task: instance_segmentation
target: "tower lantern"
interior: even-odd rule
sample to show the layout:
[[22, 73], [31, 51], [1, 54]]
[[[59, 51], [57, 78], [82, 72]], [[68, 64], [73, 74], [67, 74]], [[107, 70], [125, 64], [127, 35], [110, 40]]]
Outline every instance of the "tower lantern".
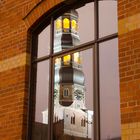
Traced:
[[57, 20], [56, 18], [55, 27], [55, 35], [54, 48], [54, 52], [58, 52], [75, 46], [79, 44], [79, 39], [80, 41], [78, 33], [78, 14], [76, 10], [70, 10], [69, 12], [65, 13], [60, 17]]

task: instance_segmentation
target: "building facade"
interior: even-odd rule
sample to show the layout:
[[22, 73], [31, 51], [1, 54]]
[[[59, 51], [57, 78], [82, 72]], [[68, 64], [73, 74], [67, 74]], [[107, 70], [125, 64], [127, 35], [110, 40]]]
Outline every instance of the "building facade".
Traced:
[[[45, 17], [60, 7], [66, 2], [66, 4], [72, 4], [72, 1], [52, 0], [26, 0], [22, 1], [10, 0], [12, 1], [5, 0], [1, 0], [0, 3], [0, 70], [0, 135], [0, 140], [23, 140], [27, 138], [29, 126], [29, 116], [28, 118], [29, 110], [30, 89], [31, 85], [30, 83], [31, 63], [31, 46], [33, 46], [32, 41], [33, 39], [32, 32], [39, 24]], [[119, 46], [118, 44], [119, 51], [120, 93], [121, 127], [121, 134], [122, 140], [136, 140], [140, 139], [140, 85], [140, 19], [140, 4], [139, 0], [118, 0], [118, 32]], [[68, 139], [67, 137], [64, 139]]]

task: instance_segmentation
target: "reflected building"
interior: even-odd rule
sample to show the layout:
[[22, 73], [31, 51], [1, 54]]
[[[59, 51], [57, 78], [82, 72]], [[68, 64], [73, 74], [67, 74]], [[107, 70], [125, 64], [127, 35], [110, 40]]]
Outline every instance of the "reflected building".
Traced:
[[[80, 55], [80, 52], [77, 52], [73, 54], [69, 54], [56, 59], [55, 62], [55, 67], [54, 94], [54, 124], [57, 123], [61, 123], [63, 127], [62, 127], [62, 131], [63, 135], [67, 135], [85, 138], [91, 138], [92, 132], [92, 125], [93, 111], [90, 111], [86, 109], [85, 102], [85, 96], [86, 92], [85, 85], [85, 81], [84, 74], [82, 70], [82, 63]], [[76, 10], [72, 10], [64, 14], [56, 20], [55, 25], [55, 30], [54, 51], [55, 53], [64, 50], [69, 49], [77, 45], [80, 41], [80, 39], [78, 33], [78, 14]], [[43, 112], [43, 123], [47, 123], [48, 121], [48, 109], [44, 111]]]

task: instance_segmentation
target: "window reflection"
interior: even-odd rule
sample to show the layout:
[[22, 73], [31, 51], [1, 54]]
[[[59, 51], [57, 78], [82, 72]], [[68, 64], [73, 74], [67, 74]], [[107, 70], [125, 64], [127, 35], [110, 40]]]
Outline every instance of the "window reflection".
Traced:
[[[53, 140], [71, 139], [74, 138], [74, 140], [93, 140], [94, 115], [93, 104], [93, 60], [93, 49], [89, 49], [84, 51], [78, 51], [71, 54], [63, 54], [63, 56], [56, 58], [54, 62], [55, 67], [54, 69], [55, 73], [54, 78], [54, 104], [53, 127]], [[73, 9], [65, 13], [56, 20], [54, 26], [54, 53], [64, 50], [69, 49], [73, 47], [90, 41], [94, 39], [94, 21], [93, 2], [83, 7], [77, 9]], [[47, 71], [42, 71], [44, 72], [40, 72], [40, 77], [43, 76], [39, 83], [41, 83], [40, 85], [44, 85], [44, 88], [38, 87], [38, 81], [37, 84], [36, 103], [35, 126], [35, 136], [32, 138], [35, 140], [36, 138], [40, 140], [43, 139], [43, 140], [47, 138], [48, 112], [48, 93], [45, 92], [49, 89], [46, 84], [49, 78], [47, 77], [46, 78], [43, 84], [42, 83], [43, 77], [48, 76]], [[102, 91], [100, 95], [101, 114], [101, 139], [108, 138], [108, 134], [112, 137], [114, 137], [113, 131], [116, 130], [109, 125], [109, 129], [107, 129], [105, 123], [109, 121], [103, 121], [113, 117], [109, 114], [111, 113], [106, 113], [106, 105], [104, 105], [104, 100], [103, 96], [111, 93], [108, 93], [102, 95]], [[44, 37], [50, 33], [50, 29], [46, 29], [39, 35], [38, 50], [38, 57], [42, 57], [45, 54], [50, 54], [45, 52], [46, 51], [46, 37], [45, 39], [41, 38], [44, 31]], [[45, 47], [41, 47], [41, 44], [44, 44]], [[103, 134], [102, 129], [106, 129]], [[110, 131], [109, 134], [106, 130], [111, 130]], [[48, 64], [44, 65], [48, 68]], [[88, 46], [92, 48], [95, 46]], [[38, 135], [41, 138], [37, 138]], [[106, 115], [108, 117], [103, 117]], [[44, 138], [43, 137], [44, 133], [45, 134]], [[108, 98], [106, 101], [108, 102]], [[41, 74], [44, 73], [44, 75]], [[102, 81], [101, 84], [102, 87]], [[37, 134], [40, 133], [40, 135]]]
[[75, 33], [76, 35], [78, 32], [78, 25], [76, 21], [77, 20], [72, 20], [71, 23], [71, 32]]
[[69, 65], [70, 64], [71, 56], [69, 55], [67, 55], [63, 57], [63, 61], [64, 65]]
[[[70, 62], [69, 65], [62, 65], [59, 67], [55, 64], [55, 69], [54, 98], [54, 140], [59, 140], [58, 137], [61, 137], [61, 139], [65, 139], [66, 136], [70, 138], [73, 137], [76, 139], [80, 140], [89, 139], [93, 139], [93, 113], [94, 115], [93, 108], [93, 94], [92, 83], [93, 85], [92, 77], [93, 73], [92, 64], [93, 66], [92, 57], [92, 49], [89, 49], [89, 50], [78, 52], [64, 56], [63, 59], [65, 56], [67, 61], [64, 62]], [[62, 61], [62, 59], [58, 58], [56, 59]], [[79, 60], [84, 60], [81, 62], [79, 64]], [[88, 67], [92, 68], [89, 70], [86, 68]], [[91, 59], [89, 60], [86, 58], [90, 57]], [[71, 56], [73, 56], [73, 59], [71, 59]], [[54, 62], [56, 63], [57, 61]]]
[[55, 23], [54, 40], [54, 53], [59, 52], [63, 50], [68, 49], [81, 44], [94, 40], [94, 2], [87, 4], [83, 7], [77, 9], [73, 9], [65, 13], [57, 19], [56, 19]]
[[55, 64], [57, 65], [61, 65], [61, 58], [57, 58], [56, 60], [55, 58]]
[[[54, 40], [54, 52], [57, 52], [71, 48], [77, 45], [78, 43], [79, 45], [79, 36], [76, 30], [77, 30], [78, 15], [77, 11], [73, 9], [73, 10], [68, 11], [68, 12], [63, 14], [62, 16], [57, 19], [56, 19], [55, 23]], [[62, 26], [62, 30], [61, 28]]]
[[61, 29], [62, 25], [61, 26], [62, 23], [60, 19], [57, 19], [56, 24], [56, 29], [59, 30]]
[[77, 24], [75, 20], [72, 20], [71, 23], [72, 29], [76, 30]]
[[81, 62], [80, 58], [80, 54], [81, 53], [78, 52], [74, 53], [74, 63], [80, 64]]
[[[80, 52], [76, 52], [72, 54], [68, 54], [55, 59], [55, 65], [54, 88], [54, 120], [53, 124], [54, 136], [54, 140], [59, 140], [66, 139], [66, 136], [70, 138], [73, 137], [76, 139], [78, 138], [82, 140], [87, 139], [93, 139], [93, 113], [94, 115], [93, 108], [93, 88], [92, 90], [93, 84], [92, 78], [93, 72], [93, 63], [92, 61], [93, 53], [92, 49]], [[85, 12], [85, 8], [88, 12], [88, 10], [94, 7], [87, 5], [87, 7], [83, 7], [76, 10], [71, 10], [65, 13], [55, 21], [56, 25], [54, 36], [54, 52], [57, 52], [68, 49], [80, 44], [84, 40], [81, 40], [78, 31], [78, 21], [83, 22], [82, 18], [79, 20], [79, 13], [82, 17], [81, 12]], [[88, 35], [94, 35], [86, 32], [85, 35], [90, 34]], [[84, 14], [85, 22], [87, 22], [85, 15]], [[62, 25], [62, 30], [59, 29]], [[93, 36], [92, 36], [91, 40], [93, 40]], [[87, 59], [90, 58], [90, 60]], [[91, 69], [86, 69], [89, 68]]]
[[65, 90], [64, 88], [63, 95], [65, 97], [69, 97], [69, 89], [67, 87]]
[[65, 29], [69, 29], [70, 27], [70, 22], [68, 18], [64, 18], [63, 21], [63, 28]]

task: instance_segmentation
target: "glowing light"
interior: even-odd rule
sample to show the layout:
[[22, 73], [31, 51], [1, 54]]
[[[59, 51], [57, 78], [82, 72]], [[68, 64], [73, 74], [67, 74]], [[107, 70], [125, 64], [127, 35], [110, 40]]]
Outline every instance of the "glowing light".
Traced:
[[71, 21], [72, 29], [76, 30], [77, 28], [77, 24], [75, 20], [73, 20]]
[[75, 52], [77, 53], [74, 53], [74, 62], [81, 64], [79, 63], [81, 63], [80, 59], [80, 55], [79, 52]]
[[65, 65], [68, 65], [70, 62], [71, 56], [69, 55], [67, 55], [63, 57], [63, 61]]
[[68, 29], [70, 28], [70, 22], [68, 18], [64, 18], [63, 23], [63, 28]]
[[61, 62], [61, 58], [57, 58], [56, 60], [55, 58], [55, 64], [60, 64]]
[[60, 19], [59, 18], [56, 22], [56, 28], [57, 30], [61, 29], [62, 25], [62, 23]]

